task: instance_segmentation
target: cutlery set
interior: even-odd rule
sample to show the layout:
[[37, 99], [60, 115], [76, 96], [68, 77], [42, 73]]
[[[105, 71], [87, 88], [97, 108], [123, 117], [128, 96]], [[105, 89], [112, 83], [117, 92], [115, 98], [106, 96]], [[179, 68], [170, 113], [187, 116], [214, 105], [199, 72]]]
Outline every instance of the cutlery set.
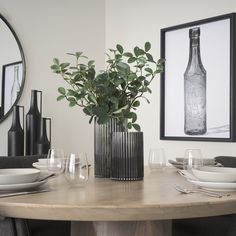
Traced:
[[0, 198], [10, 197], [24, 195], [33, 194], [47, 192], [51, 191], [48, 189], [43, 189], [41, 190], [28, 191], [20, 192], [4, 193], [0, 193]]
[[196, 188], [192, 189], [184, 187], [177, 185], [175, 185], [175, 189], [179, 192], [184, 194], [197, 193], [201, 193], [206, 195], [212, 197], [220, 198], [226, 196], [230, 196], [230, 194], [229, 193], [225, 193], [213, 191], [208, 190], [199, 188], [197, 190]]

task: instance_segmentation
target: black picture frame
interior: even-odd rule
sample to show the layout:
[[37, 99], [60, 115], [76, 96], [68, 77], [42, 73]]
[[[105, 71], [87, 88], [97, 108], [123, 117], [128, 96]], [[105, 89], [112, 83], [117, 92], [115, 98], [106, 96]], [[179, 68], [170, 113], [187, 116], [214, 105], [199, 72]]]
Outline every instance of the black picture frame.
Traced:
[[[24, 79], [22, 75], [23, 75], [24, 71], [23, 65], [23, 61], [19, 61], [7, 64], [6, 64], [2, 66], [2, 88], [1, 109], [1, 113], [2, 117], [11, 110], [11, 109], [16, 103], [18, 99], [20, 93], [22, 89], [21, 90], [23, 83], [24, 85]], [[14, 90], [13, 85], [14, 81], [19, 83], [19, 90], [17, 91], [11, 91], [12, 89]], [[15, 81], [14, 74], [14, 70], [17, 66], [17, 81]], [[13, 98], [10, 94], [12, 92], [14, 92], [14, 96]], [[13, 101], [10, 101], [11, 97], [12, 97]]]
[[[235, 75], [236, 49], [235, 45], [236, 39], [236, 13], [231, 13], [174, 26], [160, 29], [161, 41], [161, 58], [166, 59], [164, 71], [161, 76], [160, 103], [160, 140], [167, 140], [202, 141], [236, 142], [236, 90]], [[190, 30], [194, 28], [199, 28], [200, 36], [200, 50], [203, 66], [206, 65], [205, 82], [205, 96], [200, 97], [205, 101], [204, 105], [195, 105], [200, 113], [204, 109], [206, 115], [197, 117], [205, 117], [205, 122], [199, 121], [196, 125], [205, 124], [205, 131], [201, 133], [193, 132], [189, 134], [186, 123], [190, 116], [188, 116], [189, 101], [196, 101], [190, 98], [185, 94], [193, 94], [188, 92], [185, 74], [189, 59], [190, 46], [189, 39]], [[191, 124], [193, 128], [195, 120], [191, 120]], [[190, 111], [194, 111], [192, 104]]]

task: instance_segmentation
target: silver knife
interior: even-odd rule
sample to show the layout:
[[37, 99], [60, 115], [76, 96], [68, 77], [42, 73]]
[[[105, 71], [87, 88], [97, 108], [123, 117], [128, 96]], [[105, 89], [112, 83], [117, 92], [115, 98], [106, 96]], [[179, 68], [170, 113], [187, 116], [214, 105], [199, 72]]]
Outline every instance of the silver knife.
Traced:
[[24, 195], [33, 194], [45, 192], [49, 192], [51, 190], [47, 189], [43, 189], [43, 190], [27, 191], [22, 192], [18, 192], [10, 193], [0, 194], [0, 198], [8, 197], [17, 196]]

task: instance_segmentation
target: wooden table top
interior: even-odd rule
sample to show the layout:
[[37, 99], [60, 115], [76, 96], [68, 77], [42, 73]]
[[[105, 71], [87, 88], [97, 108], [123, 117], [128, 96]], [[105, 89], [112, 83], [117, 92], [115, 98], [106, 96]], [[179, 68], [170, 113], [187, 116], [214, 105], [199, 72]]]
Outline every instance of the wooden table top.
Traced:
[[4, 198], [0, 199], [0, 215], [4, 216], [21, 218], [40, 219], [68, 220], [75, 221], [121, 221], [144, 220], [153, 220], [170, 219], [212, 216], [236, 213], [236, 193], [232, 193], [231, 196], [220, 198], [209, 197], [198, 193], [192, 194], [181, 194], [174, 189], [174, 184], [185, 185], [189, 184], [186, 180], [177, 173], [175, 169], [169, 168], [167, 170], [154, 172], [146, 171], [145, 176], [143, 181], [134, 181], [126, 182], [95, 178], [91, 177], [85, 187], [70, 187], [65, 180], [63, 175], [49, 181], [44, 187], [50, 187], [56, 189], [52, 191], [36, 194]]

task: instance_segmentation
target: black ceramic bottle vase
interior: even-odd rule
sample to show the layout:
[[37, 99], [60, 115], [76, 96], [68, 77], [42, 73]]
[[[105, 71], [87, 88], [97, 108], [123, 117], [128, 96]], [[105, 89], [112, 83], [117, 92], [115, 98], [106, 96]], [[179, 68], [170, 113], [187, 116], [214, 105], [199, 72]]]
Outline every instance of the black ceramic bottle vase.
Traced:
[[[32, 90], [31, 93], [31, 101], [29, 110], [27, 114], [26, 115], [26, 155], [36, 155], [37, 153], [37, 143], [39, 136], [40, 125], [42, 110], [42, 91], [34, 90]], [[38, 94], [40, 94], [40, 111], [38, 108]]]
[[[37, 143], [37, 154], [39, 155], [48, 154], [48, 152], [51, 146], [51, 118], [41, 118], [40, 126], [39, 139]], [[49, 138], [48, 140], [47, 129], [47, 121], [49, 121]]]
[[24, 107], [22, 106], [14, 106], [13, 109], [13, 114], [12, 123], [11, 127], [8, 132], [8, 156], [23, 156], [24, 154], [24, 128], [25, 127], [22, 128], [20, 120], [20, 108], [22, 108], [23, 113], [22, 118], [23, 116], [23, 121], [22, 121], [24, 127], [24, 125]]

